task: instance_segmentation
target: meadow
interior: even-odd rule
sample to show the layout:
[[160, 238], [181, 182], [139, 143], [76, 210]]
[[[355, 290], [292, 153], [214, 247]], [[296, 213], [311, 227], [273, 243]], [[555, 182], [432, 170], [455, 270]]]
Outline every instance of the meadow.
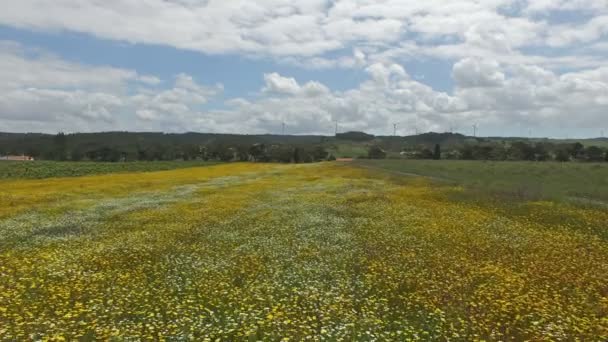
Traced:
[[116, 173], [143, 172], [167, 170], [212, 165], [219, 163], [217, 162], [189, 161], [166, 161], [144, 162], [123, 162], [119, 163], [105, 162], [67, 162], [45, 161], [24, 162], [16, 161], [0, 161], [0, 179], [40, 179], [56, 177], [74, 177], [103, 174]]
[[435, 181], [449, 184], [465, 186], [473, 193], [477, 195], [493, 195], [505, 200], [535, 200], [542, 199], [579, 201], [580, 202], [608, 201], [608, 163], [592, 163], [572, 162], [568, 163], [550, 162], [504, 161], [428, 160], [387, 160], [358, 160], [357, 164], [368, 168], [388, 171], [396, 174], [425, 176]]
[[608, 237], [606, 233], [608, 210], [600, 206], [582, 206], [567, 201], [521, 200], [515, 205], [503, 205], [498, 201], [477, 202], [458, 199], [470, 190], [465, 186], [340, 163], [295, 165], [234, 163], [204, 167], [144, 173], [126, 173], [40, 180], [17, 179], [0, 181], [0, 332], [0, 340], [162, 340], [245, 340], [421, 341], [565, 340], [604, 341], [608, 339]]

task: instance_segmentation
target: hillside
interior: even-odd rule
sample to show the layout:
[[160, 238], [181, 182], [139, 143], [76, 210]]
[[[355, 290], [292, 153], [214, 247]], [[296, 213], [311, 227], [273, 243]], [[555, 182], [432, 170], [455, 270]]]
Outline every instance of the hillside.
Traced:
[[[255, 144], [304, 146], [322, 146], [338, 157], [356, 157], [365, 156], [370, 145], [378, 145], [388, 152], [395, 154], [405, 149], [433, 148], [437, 143], [445, 149], [455, 149], [467, 144], [473, 145], [487, 143], [510, 143], [516, 141], [523, 141], [556, 143], [570, 143], [579, 142], [586, 146], [596, 145], [602, 147], [608, 147], [608, 138], [574, 140], [567, 140], [509, 137], [471, 137], [456, 133], [436, 133], [432, 132], [409, 136], [375, 136], [359, 132], [342, 133], [335, 136], [305, 135], [253, 135], [198, 133], [190, 132], [181, 134], [154, 132], [101, 132], [97, 133], [86, 133], [66, 134], [61, 143], [63, 149], [69, 152], [75, 151], [80, 154], [105, 149], [112, 149], [135, 159], [140, 151], [174, 151], [197, 150], [203, 147], [225, 147], [248, 146]], [[52, 155], [57, 146], [56, 135], [36, 133], [0, 133], [0, 154], [32, 155], [41, 159], [53, 159]]]

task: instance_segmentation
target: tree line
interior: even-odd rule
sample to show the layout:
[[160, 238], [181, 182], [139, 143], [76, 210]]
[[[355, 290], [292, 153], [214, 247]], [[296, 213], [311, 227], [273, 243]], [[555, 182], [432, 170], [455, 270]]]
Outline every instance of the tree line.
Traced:
[[[515, 141], [511, 142], [489, 142], [473, 144], [466, 144], [443, 152], [440, 144], [435, 144], [434, 150], [424, 146], [405, 149], [399, 154], [399, 158], [412, 159], [452, 159], [459, 160], [528, 161], [552, 161], [565, 162], [574, 161], [597, 162], [608, 162], [608, 149], [597, 146], [585, 146], [579, 142], [558, 144], [546, 142], [538, 142]], [[368, 151], [368, 158], [375, 159], [389, 158], [389, 154], [378, 145], [371, 145]]]
[[54, 135], [38, 134], [0, 133], [0, 155], [28, 155], [40, 160], [117, 162], [122, 161], [165, 161], [186, 160], [286, 162], [300, 163], [334, 159], [333, 152], [342, 157], [365, 158], [444, 159], [484, 160], [573, 161], [583, 161], [596, 162], [605, 161], [608, 157], [606, 148], [592, 145], [601, 143], [600, 139], [586, 142], [587, 147], [579, 142], [567, 142], [556, 140], [546, 140], [534, 141], [521, 138], [478, 138], [449, 133], [427, 133], [408, 137], [388, 136], [375, 136], [361, 132], [340, 133], [335, 137], [313, 136], [245, 135], [196, 133], [172, 134], [158, 133], [102, 132], [94, 133], [58, 134]]
[[111, 144], [89, 143], [82, 141], [76, 143], [69, 141], [69, 136], [63, 133], [58, 133], [48, 144], [28, 147], [21, 153], [43, 160], [68, 161], [124, 162], [129, 161], [167, 161], [182, 160], [186, 161], [195, 160], [228, 162], [233, 161], [272, 162], [289, 163], [308, 163], [335, 159], [322, 144], [296, 144], [260, 143], [249, 144], [245, 142], [230, 143], [221, 141], [213, 141], [205, 144], [154, 142], [138, 142], [133, 145], [125, 144]]

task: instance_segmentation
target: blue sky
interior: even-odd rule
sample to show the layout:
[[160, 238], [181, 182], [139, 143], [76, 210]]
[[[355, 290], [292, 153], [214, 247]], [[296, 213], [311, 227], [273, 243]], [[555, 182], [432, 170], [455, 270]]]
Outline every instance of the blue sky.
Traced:
[[0, 15], [0, 75], [5, 81], [0, 87], [0, 131], [83, 131], [122, 130], [178, 132], [195, 131], [246, 133], [274, 133], [285, 121], [291, 134], [329, 134], [336, 120], [343, 130], [363, 130], [381, 135], [391, 132], [393, 123], [399, 123], [399, 134], [410, 134], [414, 131], [457, 131], [470, 134], [472, 124], [478, 124], [483, 135], [529, 135], [558, 137], [597, 136], [608, 129], [604, 114], [608, 112], [608, 39], [608, 6], [597, 1], [456, 0], [451, 2], [394, 0], [380, 2], [360, 0], [316, 0], [298, 1], [276, 0], [245, 1], [149, 0], [138, 2], [67, 0], [55, 1], [23, 0], [10, 4]]

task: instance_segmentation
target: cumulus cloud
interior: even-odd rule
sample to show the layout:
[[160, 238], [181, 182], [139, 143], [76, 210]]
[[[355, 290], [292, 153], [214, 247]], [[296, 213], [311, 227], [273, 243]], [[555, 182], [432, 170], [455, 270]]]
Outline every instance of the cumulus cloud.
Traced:
[[0, 124], [5, 130], [54, 132], [59, 131], [139, 130], [268, 133], [280, 131], [281, 123], [286, 122], [290, 134], [332, 134], [336, 120], [342, 130], [363, 130], [379, 134], [388, 132], [394, 123], [398, 123], [402, 134], [413, 132], [414, 127], [421, 131], [445, 131], [453, 127], [464, 129], [473, 122], [485, 127], [495, 127], [495, 134], [506, 133], [501, 128], [512, 126], [540, 127], [568, 123], [577, 128], [595, 128], [603, 124], [608, 103], [608, 66], [560, 74], [537, 65], [515, 65], [479, 57], [462, 59], [454, 63], [452, 74], [456, 85], [452, 93], [439, 91], [413, 78], [403, 66], [392, 62], [376, 62], [366, 68], [367, 79], [351, 89], [336, 91], [317, 81], [300, 82], [294, 78], [276, 73], [262, 75], [264, 83], [255, 97], [226, 99], [223, 109], [215, 109], [209, 103], [224, 91], [222, 85], [202, 85], [190, 75], [180, 73], [170, 80], [161, 80], [153, 75], [141, 75], [134, 71], [107, 67], [93, 67], [68, 62], [44, 53], [32, 54], [13, 44], [11, 49], [5, 49], [0, 55], [4, 80], [0, 97]]
[[184, 74], [176, 75], [172, 87], [160, 89], [156, 86], [162, 82], [158, 77], [151, 75], [141, 75], [135, 71], [109, 67], [88, 66], [65, 61], [41, 51], [27, 49], [16, 43], [3, 42], [4, 49], [0, 53], [0, 77], [4, 80], [0, 85], [0, 124], [8, 130], [22, 131], [27, 130], [57, 131], [61, 130], [76, 131], [86, 131], [106, 129], [137, 129], [137, 120], [152, 121], [180, 122], [182, 126], [210, 99], [221, 93], [223, 89], [221, 85], [205, 86], [198, 84], [191, 76]]
[[498, 87], [502, 86], [505, 80], [505, 75], [501, 71], [499, 65], [496, 61], [492, 61], [468, 58], [456, 62], [453, 68], [453, 77], [458, 87], [463, 88], [486, 87]]
[[[279, 131], [281, 122], [286, 122], [291, 133], [331, 133], [336, 120], [345, 129], [359, 129], [381, 134], [397, 123], [408, 129], [435, 130], [470, 126], [472, 122], [496, 127], [499, 134], [506, 125], [550, 125], [555, 121], [569, 122], [578, 127], [596, 127], [602, 124], [608, 101], [608, 75], [605, 56], [608, 31], [608, 3], [595, 0], [438, 0], [416, 1], [390, 0], [272, 0], [246, 1], [204, 0], [91, 1], [83, 0], [21, 0], [11, 2], [0, 11], [0, 24], [21, 29], [80, 32], [107, 39], [132, 43], [157, 44], [209, 54], [234, 54], [285, 63], [298, 67], [320, 69], [356, 69], [367, 75], [365, 80], [347, 90], [337, 91], [318, 81], [304, 81], [274, 72], [259, 75], [263, 85], [260, 89], [249, 89], [257, 95], [226, 99], [221, 107], [214, 102], [223, 91], [222, 85], [203, 85], [190, 75], [180, 74], [169, 80], [116, 67], [84, 65], [63, 60], [44, 51], [24, 48], [12, 42], [0, 42], [0, 123], [7, 130], [77, 130], [132, 129], [221, 131], [262, 133]], [[407, 61], [439, 60], [452, 66], [453, 90], [439, 91], [420, 81], [423, 77], [420, 70], [406, 70]]]
[[293, 78], [280, 76], [278, 73], [264, 74], [265, 86], [263, 92], [274, 94], [286, 94], [300, 96], [305, 96], [314, 97], [329, 93], [329, 89], [324, 85], [315, 81], [308, 82], [302, 86]]
[[[266, 56], [312, 68], [359, 67], [362, 62], [370, 64], [380, 61], [372, 54], [366, 59], [361, 58], [360, 50], [372, 48], [378, 53], [406, 56], [425, 54], [453, 60], [472, 56], [497, 59], [503, 55], [505, 63], [511, 55], [517, 57], [515, 63], [534, 63], [527, 58], [541, 58], [529, 52], [531, 48], [565, 47], [575, 44], [593, 44], [606, 36], [608, 7], [605, 1], [589, 0], [493, 0], [489, 1], [451, 0], [404, 1], [400, 0], [369, 1], [355, 0], [296, 0], [233, 1], [217, 0], [196, 1], [184, 0], [150, 0], [143, 2], [71, 0], [44, 1], [40, 0], [19, 0], [6, 5], [0, 13], [0, 24], [37, 30], [66, 30], [91, 34], [98, 37], [135, 43], [159, 44], [211, 54], [235, 53], [250, 56]], [[549, 67], [577, 62], [574, 56], [563, 51], [554, 57], [563, 59], [552, 62], [552, 57], [544, 56]], [[402, 46], [419, 47], [419, 51], [403, 53]], [[587, 18], [582, 22], [555, 19], [573, 17]], [[587, 61], [586, 66], [593, 67], [597, 61]], [[357, 50], [355, 56], [349, 56], [349, 51]]]

